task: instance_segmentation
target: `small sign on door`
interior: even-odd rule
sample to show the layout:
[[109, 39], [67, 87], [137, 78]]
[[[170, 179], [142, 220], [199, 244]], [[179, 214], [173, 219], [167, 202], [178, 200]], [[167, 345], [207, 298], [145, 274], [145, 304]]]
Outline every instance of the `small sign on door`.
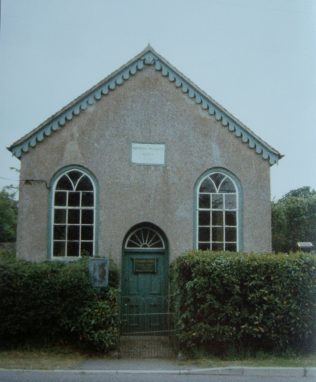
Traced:
[[156, 273], [156, 259], [134, 259], [134, 273]]

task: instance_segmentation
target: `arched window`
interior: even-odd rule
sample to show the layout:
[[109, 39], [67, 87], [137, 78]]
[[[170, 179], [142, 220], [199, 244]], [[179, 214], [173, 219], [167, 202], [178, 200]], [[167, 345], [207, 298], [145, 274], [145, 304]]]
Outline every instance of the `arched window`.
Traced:
[[52, 203], [52, 238], [51, 240], [52, 246], [51, 250], [52, 258], [77, 258], [83, 256], [93, 256], [95, 251], [95, 186], [91, 177], [86, 173], [80, 169], [75, 168], [62, 173], [54, 182], [52, 190], [53, 194]]
[[148, 226], [146, 226], [137, 228], [130, 233], [127, 238], [125, 242], [125, 249], [149, 250], [150, 249], [165, 249], [164, 241], [162, 237], [158, 231]]
[[239, 200], [238, 189], [236, 183], [230, 175], [220, 171], [211, 171], [199, 181], [197, 189], [197, 233], [197, 248], [201, 250], [214, 250], [239, 251]]

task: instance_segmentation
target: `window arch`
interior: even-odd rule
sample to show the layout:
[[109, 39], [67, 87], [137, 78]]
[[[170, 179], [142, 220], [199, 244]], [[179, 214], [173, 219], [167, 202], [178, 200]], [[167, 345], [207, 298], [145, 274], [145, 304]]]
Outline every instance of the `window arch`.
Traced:
[[240, 242], [239, 238], [240, 234], [240, 193], [237, 179], [226, 171], [221, 169], [215, 169], [210, 171], [200, 179], [197, 185], [197, 193], [196, 238], [196, 245], [199, 250], [217, 250], [236, 251], [240, 250]]
[[141, 226], [141, 227], [134, 229], [128, 236], [125, 241], [125, 249], [149, 250], [150, 249], [165, 249], [165, 244], [163, 239], [159, 232], [153, 228], [148, 226]]
[[60, 174], [56, 177], [52, 186], [51, 234], [51, 258], [78, 258], [82, 256], [94, 256], [95, 252], [95, 217], [96, 213], [95, 208], [96, 198], [95, 183], [91, 176], [85, 171], [80, 168], [70, 168]]
[[132, 252], [142, 253], [157, 252], [164, 252], [168, 251], [168, 242], [167, 238], [165, 234], [159, 227], [152, 223], [148, 222], [143, 222], [137, 224], [130, 228], [130, 229], [126, 234], [123, 241], [123, 250], [125, 253]]

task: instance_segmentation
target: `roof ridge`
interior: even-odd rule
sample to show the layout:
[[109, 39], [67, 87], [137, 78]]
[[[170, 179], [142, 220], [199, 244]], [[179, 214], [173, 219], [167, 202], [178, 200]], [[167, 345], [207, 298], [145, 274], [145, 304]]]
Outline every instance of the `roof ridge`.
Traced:
[[37, 127], [13, 143], [8, 149], [18, 158], [42, 141], [53, 133], [61, 128], [68, 122], [106, 95], [113, 91], [131, 77], [146, 66], [153, 66], [156, 71], [158, 71], [184, 93], [219, 122], [237, 137], [241, 139], [243, 143], [247, 143], [249, 148], [254, 150], [272, 165], [278, 162], [282, 155], [259, 137], [251, 130], [201, 89], [157, 52], [149, 43], [145, 48], [133, 58], [76, 98], [43, 122]]

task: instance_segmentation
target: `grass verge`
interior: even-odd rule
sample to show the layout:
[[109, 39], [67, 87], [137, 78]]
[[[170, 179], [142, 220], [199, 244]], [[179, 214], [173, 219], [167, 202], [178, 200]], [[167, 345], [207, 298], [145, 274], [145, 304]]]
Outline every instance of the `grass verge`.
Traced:
[[[58, 345], [44, 347], [28, 346], [10, 349], [0, 349], [0, 368], [17, 369], [40, 369], [44, 370], [53, 369], [74, 369], [79, 367], [82, 362], [89, 360], [111, 359], [110, 355], [94, 354], [81, 352], [77, 349], [70, 346], [63, 346]], [[180, 365], [186, 365], [191, 368], [196, 367], [206, 368], [227, 367], [316, 367], [316, 352], [304, 354], [296, 354], [276, 355], [265, 353], [258, 353], [255, 355], [231, 355], [224, 358], [202, 355], [197, 355], [196, 357], [176, 362]]]
[[316, 367], [316, 352], [303, 354], [293, 354], [277, 355], [266, 353], [261, 353], [261, 352], [254, 355], [250, 355], [238, 356], [236, 355], [223, 358], [212, 356], [204, 356], [198, 357], [184, 361], [184, 363], [194, 363], [198, 367], [206, 368], [211, 367], [250, 367]]
[[16, 349], [12, 349], [8, 350], [0, 349], [0, 368], [21, 369], [69, 369], [74, 368], [89, 357], [87, 355], [82, 353], [77, 350], [67, 346], [54, 346], [52, 347], [37, 348], [35, 347], [24, 347]]

